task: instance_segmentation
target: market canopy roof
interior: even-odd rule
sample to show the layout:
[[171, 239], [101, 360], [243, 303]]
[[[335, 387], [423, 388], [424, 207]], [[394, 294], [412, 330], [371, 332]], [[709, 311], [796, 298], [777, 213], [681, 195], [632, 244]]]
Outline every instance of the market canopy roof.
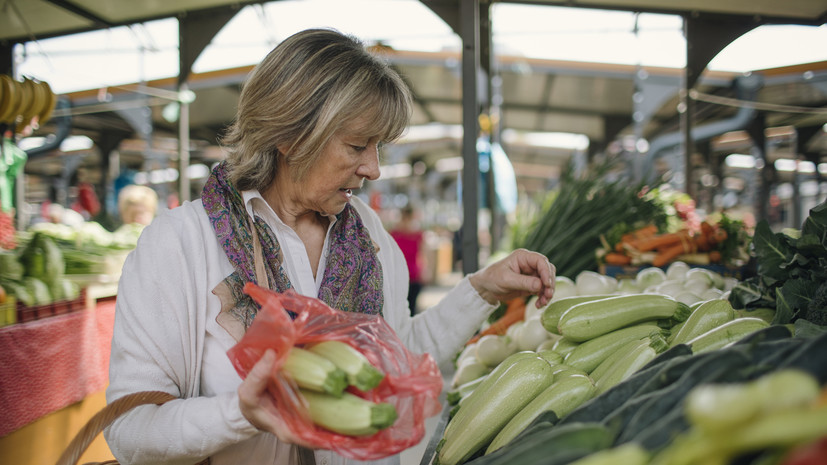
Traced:
[[[502, 82], [501, 127], [518, 131], [585, 134], [590, 152], [600, 151], [621, 136], [639, 134], [650, 139], [677, 134], [680, 130], [679, 93], [683, 75], [682, 70], [646, 68], [645, 81], [636, 66], [541, 60], [515, 56], [501, 56], [496, 65]], [[232, 118], [239, 87], [250, 68], [237, 68], [195, 75], [190, 72], [192, 64], [217, 31], [245, 6], [269, 2], [251, 1], [192, 0], [168, 2], [136, 2], [129, 0], [9, 0], [3, 4], [4, 13], [0, 18], [0, 42], [11, 64], [11, 47], [14, 43], [176, 16], [181, 23], [181, 77], [146, 83], [152, 88], [176, 89], [177, 84], [185, 80], [198, 97], [192, 104], [189, 123], [194, 140], [211, 141]], [[689, 23], [688, 39], [697, 41], [687, 55], [687, 70], [696, 92], [695, 126], [731, 121], [743, 108], [743, 95], [735, 84], [737, 74], [703, 71], [710, 58], [728, 43], [750, 29], [765, 24], [821, 25], [827, 17], [827, 0], [790, 0], [783, 2], [722, 2], [718, 0], [550, 0], [529, 2], [536, 5], [596, 8], [682, 15]], [[763, 81], [750, 98], [762, 103], [766, 127], [786, 126], [799, 128], [800, 151], [818, 157], [827, 152], [827, 142], [820, 129], [827, 120], [823, 109], [827, 103], [827, 62], [761, 71]], [[410, 83], [417, 101], [413, 125], [441, 124], [450, 127], [462, 124], [463, 101], [459, 52], [417, 53], [390, 50], [389, 59]], [[78, 111], [73, 118], [73, 131], [86, 133], [101, 146], [106, 146], [107, 132], [134, 133], [134, 124], [123, 110], [100, 113]], [[516, 136], [506, 148], [518, 171], [547, 175], [538, 169], [543, 164], [556, 164], [570, 156], [570, 151], [541, 150]], [[461, 27], [460, 0], [421, 0], [459, 35]], [[457, 150], [455, 141], [440, 145], [422, 147], [422, 157], [437, 159]], [[174, 138], [177, 124], [165, 121], [160, 104], [153, 107], [152, 121], [157, 130], [167, 130]], [[97, 105], [99, 96], [94, 92], [72, 95], [74, 108]], [[633, 103], [634, 91], [642, 89], [645, 105]], [[484, 40], [480, 42], [484, 58], [490, 47]], [[194, 156], [209, 157], [196, 146]]]
[[[30, 40], [35, 37], [44, 38], [153, 20], [172, 16], [183, 17], [193, 14], [217, 13], [238, 10], [244, 6], [265, 2], [245, 0], [179, 0], [166, 2], [123, 0], [33, 0], [17, 1], [11, 0], [3, 3], [4, 13], [0, 18], [0, 41], [15, 42]], [[748, 1], [693, 0], [542, 0], [522, 1], [505, 0], [501, 3], [526, 3], [556, 6], [595, 8], [674, 14], [713, 15], [729, 15], [773, 23], [821, 25], [827, 16], [827, 2], [822, 0]], [[459, 20], [459, 0], [421, 0], [450, 24], [455, 27]]]

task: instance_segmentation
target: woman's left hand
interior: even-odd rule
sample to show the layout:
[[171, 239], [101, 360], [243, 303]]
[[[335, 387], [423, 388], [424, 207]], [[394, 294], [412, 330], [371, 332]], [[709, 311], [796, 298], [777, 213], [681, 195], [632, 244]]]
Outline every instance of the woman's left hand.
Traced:
[[522, 249], [517, 249], [505, 258], [490, 265], [470, 275], [469, 279], [472, 285], [483, 298], [490, 303], [495, 304], [515, 298], [533, 294], [539, 296], [536, 305], [539, 309], [548, 304], [552, 297], [554, 292], [556, 269], [543, 254]]

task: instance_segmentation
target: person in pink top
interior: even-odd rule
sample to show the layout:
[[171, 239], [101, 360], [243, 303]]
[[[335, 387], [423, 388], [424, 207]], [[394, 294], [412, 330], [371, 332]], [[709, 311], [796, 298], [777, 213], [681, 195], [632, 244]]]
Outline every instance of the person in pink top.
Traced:
[[400, 220], [390, 233], [401, 249], [406, 260], [410, 278], [409, 281], [408, 300], [411, 317], [417, 313], [417, 302], [418, 296], [424, 285], [423, 273], [424, 265], [423, 247], [424, 243], [423, 239], [424, 235], [417, 222], [415, 216], [415, 210], [410, 204], [402, 208]]

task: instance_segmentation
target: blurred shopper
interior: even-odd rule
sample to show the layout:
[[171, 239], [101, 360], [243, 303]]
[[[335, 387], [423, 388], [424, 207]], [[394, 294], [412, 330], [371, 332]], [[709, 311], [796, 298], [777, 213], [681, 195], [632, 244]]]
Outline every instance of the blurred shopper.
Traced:
[[421, 229], [416, 215], [417, 211], [410, 204], [401, 209], [401, 217], [399, 221], [390, 233], [401, 249], [406, 261], [409, 273], [408, 300], [411, 317], [417, 313], [417, 299], [424, 285], [423, 275], [425, 267], [424, 233]]
[[159, 200], [156, 192], [149, 187], [140, 185], [132, 184], [121, 189], [118, 196], [118, 207], [122, 221], [126, 225], [133, 224], [148, 225], [156, 215]]

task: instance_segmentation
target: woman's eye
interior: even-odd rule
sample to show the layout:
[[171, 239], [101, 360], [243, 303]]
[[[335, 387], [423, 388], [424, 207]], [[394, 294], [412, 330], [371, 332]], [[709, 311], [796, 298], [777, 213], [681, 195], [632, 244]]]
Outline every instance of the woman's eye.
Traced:
[[364, 146], [352, 145], [351, 146], [354, 150], [358, 152], [362, 152], [366, 150], [368, 146]]

